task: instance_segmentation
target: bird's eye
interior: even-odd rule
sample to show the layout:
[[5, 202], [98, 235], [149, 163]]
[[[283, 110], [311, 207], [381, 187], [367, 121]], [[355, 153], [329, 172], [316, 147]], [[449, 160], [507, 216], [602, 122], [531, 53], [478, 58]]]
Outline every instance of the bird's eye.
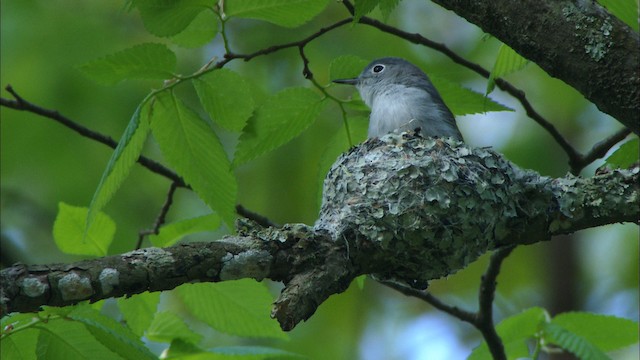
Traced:
[[374, 74], [375, 73], [381, 73], [385, 68], [385, 66], [384, 65], [378, 64], [379, 65], [375, 65], [372, 70]]

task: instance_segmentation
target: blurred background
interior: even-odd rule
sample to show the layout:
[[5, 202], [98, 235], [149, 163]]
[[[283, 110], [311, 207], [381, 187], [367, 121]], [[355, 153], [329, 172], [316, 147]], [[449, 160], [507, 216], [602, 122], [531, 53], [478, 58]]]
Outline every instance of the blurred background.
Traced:
[[[22, 97], [45, 108], [53, 109], [91, 129], [119, 139], [137, 105], [157, 82], [129, 81], [108, 88], [85, 78], [76, 67], [99, 57], [145, 42], [167, 42], [146, 32], [137, 11], [128, 12], [124, 2], [30, 1], [0, 2], [1, 43], [0, 86], [11, 85]], [[51, 233], [59, 202], [87, 207], [112, 151], [46, 118], [1, 107], [1, 255], [2, 267], [18, 261], [31, 264], [72, 261], [79, 259], [57, 252]], [[552, 314], [573, 310], [585, 310], [638, 320], [638, 229], [636, 225], [607, 225], [550, 242], [520, 247], [504, 262], [496, 298], [496, 321], [532, 306], [542, 306]], [[363, 290], [355, 286], [325, 302], [313, 317], [290, 332], [291, 340], [264, 344], [302, 353], [312, 359], [464, 359], [481, 340], [476, 330], [418, 300], [409, 298], [367, 279]], [[338, 105], [326, 106], [319, 120], [294, 141], [237, 169], [240, 204], [279, 223], [314, 223], [319, 209], [319, 163], [328, 139], [343, 128]], [[401, 56], [415, 63], [426, 71], [483, 93], [487, 81], [435, 51], [404, 41], [363, 25], [346, 25], [315, 40], [305, 48], [316, 81], [329, 85], [328, 64], [339, 55], [356, 55], [368, 60], [385, 56]], [[515, 163], [548, 176], [563, 176], [568, 172], [567, 157], [547, 132], [527, 117], [515, 100], [497, 90], [491, 97], [516, 111], [458, 117], [458, 124], [468, 144], [493, 147]], [[617, 121], [600, 112], [576, 91], [532, 65], [506, 79], [525, 91], [529, 100], [579, 151], [587, 151], [594, 144], [622, 127]], [[443, 43], [462, 56], [491, 69], [500, 44], [472, 24], [429, 2], [404, 0], [388, 19], [389, 24]], [[138, 231], [151, 227], [171, 183], [138, 165], [105, 210], [117, 223], [116, 239], [108, 252], [115, 254], [134, 249]], [[234, 19], [226, 23], [230, 44], [235, 53], [249, 53], [272, 45], [300, 39], [349, 15], [341, 4], [333, 1], [321, 15], [295, 31], [254, 20]], [[302, 63], [295, 47], [246, 62], [235, 60], [227, 66], [254, 80], [267, 95], [289, 86], [312, 86], [302, 75]], [[479, 279], [487, 264], [486, 255], [459, 273], [431, 283], [432, 293], [449, 303], [475, 310]], [[193, 50], [170, 46], [178, 55], [178, 72], [185, 75], [196, 71], [211, 58], [225, 54], [219, 34], [209, 46]], [[205, 205], [193, 194], [179, 189], [168, 222], [207, 213]], [[207, 341], [208, 346], [248, 341], [214, 333]], [[237, 135], [216, 128], [228, 149], [233, 149]], [[334, 86], [328, 91], [344, 99], [352, 95], [353, 88]], [[160, 153], [151, 140], [143, 153], [162, 162]], [[616, 359], [638, 358], [637, 348], [616, 352]], [[195, 104], [194, 91], [183, 85], [181, 96]], [[585, 169], [582, 176], [591, 176], [602, 160]], [[191, 240], [212, 240], [212, 234], [191, 237]], [[3, 88], [1, 97], [12, 98]], [[276, 295], [279, 284], [270, 284]]]

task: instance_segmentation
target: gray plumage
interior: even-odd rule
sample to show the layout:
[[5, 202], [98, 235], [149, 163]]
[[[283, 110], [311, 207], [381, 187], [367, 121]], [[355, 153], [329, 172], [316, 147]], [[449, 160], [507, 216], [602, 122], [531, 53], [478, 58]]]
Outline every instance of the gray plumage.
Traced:
[[388, 57], [372, 61], [357, 78], [333, 80], [337, 83], [355, 85], [364, 101], [371, 109], [370, 122], [368, 130], [368, 138], [378, 137], [391, 132], [412, 131], [418, 129], [423, 136], [442, 137], [451, 137], [458, 140], [463, 140], [462, 136], [456, 125], [455, 118], [444, 102], [426, 74], [416, 66], [401, 58]]

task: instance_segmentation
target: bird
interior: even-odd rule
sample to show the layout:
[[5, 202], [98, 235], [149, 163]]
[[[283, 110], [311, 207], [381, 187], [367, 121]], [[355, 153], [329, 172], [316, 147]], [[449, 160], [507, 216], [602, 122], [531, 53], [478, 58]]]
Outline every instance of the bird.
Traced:
[[370, 120], [368, 131], [368, 138], [380, 137], [390, 132], [417, 131], [421, 136], [438, 137], [449, 137], [463, 142], [463, 138], [456, 124], [455, 118], [426, 74], [419, 68], [405, 59], [394, 57], [385, 57], [373, 61], [367, 65], [358, 77], [346, 79], [334, 79], [334, 83], [354, 85], [359, 92], [362, 99], [371, 110]]

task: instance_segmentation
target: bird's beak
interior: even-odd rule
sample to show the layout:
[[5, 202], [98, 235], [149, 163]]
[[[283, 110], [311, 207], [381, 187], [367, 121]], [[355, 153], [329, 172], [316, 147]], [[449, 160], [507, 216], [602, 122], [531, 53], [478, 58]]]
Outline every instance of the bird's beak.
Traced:
[[352, 85], [356, 85], [358, 82], [358, 78], [353, 78], [351, 79], [338, 79], [332, 81], [335, 83]]

